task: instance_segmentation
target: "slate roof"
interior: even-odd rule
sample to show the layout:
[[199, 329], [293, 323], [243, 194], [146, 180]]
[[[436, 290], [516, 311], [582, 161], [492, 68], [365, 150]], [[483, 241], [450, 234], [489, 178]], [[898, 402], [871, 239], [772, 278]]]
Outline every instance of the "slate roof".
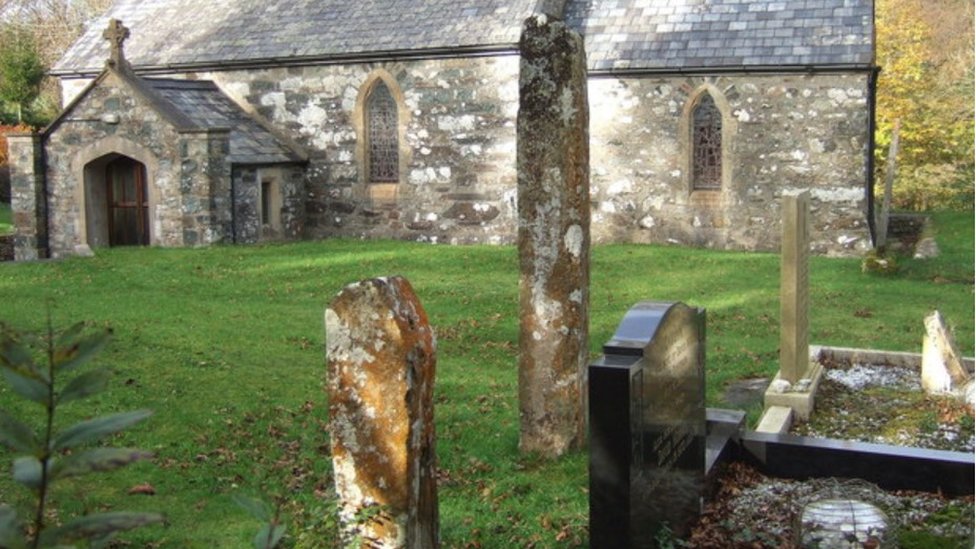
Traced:
[[[538, 0], [118, 0], [104, 17], [95, 21], [54, 67], [53, 74], [98, 73], [109, 50], [101, 35], [109, 17], [120, 19], [132, 32], [125, 46], [126, 56], [137, 70], [182, 70], [276, 63], [338, 62], [360, 58], [485, 53], [516, 50], [522, 21], [533, 12]], [[873, 0], [567, 0], [564, 14], [568, 23], [585, 34], [590, 70], [670, 70], [699, 68], [869, 65], [873, 63]]]
[[141, 81], [154, 92], [156, 96], [178, 112], [187, 120], [191, 120], [196, 128], [230, 128], [230, 162], [243, 164], [268, 164], [300, 162], [304, 160], [302, 155], [277, 138], [254, 118], [250, 116], [219, 90], [213, 82], [166, 79], [145, 78]]
[[126, 57], [136, 68], [244, 62], [271, 59], [292, 59], [351, 56], [379, 52], [468, 48], [503, 45], [509, 49], [518, 42], [521, 22], [532, 13], [536, 0], [118, 0], [105, 16], [92, 22], [85, 33], [55, 66], [54, 72], [98, 72], [108, 55], [107, 42], [100, 36], [110, 16], [118, 19], [131, 29], [131, 37], [125, 44]]
[[687, 68], [838, 66], [870, 66], [874, 62], [873, 0], [592, 0], [568, 2], [566, 21], [586, 36], [586, 48], [590, 70], [661, 70]]

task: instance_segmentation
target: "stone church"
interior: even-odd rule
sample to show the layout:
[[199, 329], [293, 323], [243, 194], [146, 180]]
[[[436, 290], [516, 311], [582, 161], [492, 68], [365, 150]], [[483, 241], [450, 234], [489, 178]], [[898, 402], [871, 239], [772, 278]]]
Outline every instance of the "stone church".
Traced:
[[838, 256], [869, 248], [873, 230], [872, 161], [875, 85], [873, 0], [315, 0], [118, 0], [103, 18], [94, 22], [51, 71], [62, 83], [65, 111], [41, 133], [10, 137], [16, 256], [20, 259], [86, 254], [94, 247], [124, 245], [187, 246], [328, 237], [389, 238], [441, 243], [513, 243], [516, 236], [516, 138], [520, 28], [527, 16], [540, 11], [562, 19], [584, 36], [589, 74], [592, 238], [594, 242], [667, 243], [728, 249], [778, 250], [782, 195], [810, 190], [813, 251]]

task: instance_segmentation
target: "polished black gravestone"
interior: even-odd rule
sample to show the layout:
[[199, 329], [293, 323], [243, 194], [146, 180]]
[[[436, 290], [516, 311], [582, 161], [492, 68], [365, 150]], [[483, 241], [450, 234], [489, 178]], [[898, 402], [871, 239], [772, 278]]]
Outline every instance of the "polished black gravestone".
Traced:
[[704, 401], [705, 311], [677, 303], [640, 302], [629, 310], [611, 340], [604, 345], [604, 355], [589, 365], [590, 484], [590, 548], [641, 548], [654, 546], [654, 537], [664, 525], [680, 536], [685, 533], [701, 512], [705, 466], [706, 416]]

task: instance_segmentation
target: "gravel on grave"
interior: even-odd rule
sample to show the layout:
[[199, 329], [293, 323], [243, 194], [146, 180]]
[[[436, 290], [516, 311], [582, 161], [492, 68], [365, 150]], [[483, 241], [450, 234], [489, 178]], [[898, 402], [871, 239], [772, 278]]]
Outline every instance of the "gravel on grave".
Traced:
[[888, 492], [861, 480], [829, 478], [795, 481], [766, 477], [745, 465], [733, 462], [726, 470], [719, 482], [717, 493], [706, 505], [700, 520], [686, 539], [687, 546], [704, 549], [745, 549], [766, 548], [793, 549], [798, 547], [797, 523], [804, 507], [815, 501], [834, 498], [853, 499], [870, 503], [883, 511], [888, 519], [888, 533], [884, 547], [892, 547], [896, 529], [917, 530], [948, 537], [967, 543], [973, 538], [974, 505], [972, 497], [948, 499], [936, 494], [904, 491]]
[[[974, 513], [973, 497], [947, 499], [937, 494], [903, 491], [889, 492], [862, 480], [829, 478], [794, 481], [767, 477], [742, 464], [731, 464], [720, 479], [717, 493], [706, 505], [704, 513], [686, 541], [688, 546], [705, 549], [766, 548], [792, 549], [797, 547], [799, 517], [806, 504], [834, 497], [864, 501], [881, 509], [889, 519], [889, 533], [897, 529], [922, 531], [959, 540], [960, 546], [972, 545]], [[967, 452], [974, 452], [973, 409], [951, 398], [927, 396], [921, 389], [918, 370], [886, 365], [825, 363], [825, 373], [817, 393], [816, 408], [810, 422], [795, 426], [792, 432], [800, 435]], [[884, 546], [892, 546], [890, 536]]]
[[791, 432], [800, 435], [963, 452], [974, 452], [974, 414], [972, 408], [950, 396], [927, 396], [921, 388], [918, 371], [912, 368], [886, 365], [836, 363], [826, 363], [822, 381], [817, 392], [815, 410], [808, 422], [795, 425]]

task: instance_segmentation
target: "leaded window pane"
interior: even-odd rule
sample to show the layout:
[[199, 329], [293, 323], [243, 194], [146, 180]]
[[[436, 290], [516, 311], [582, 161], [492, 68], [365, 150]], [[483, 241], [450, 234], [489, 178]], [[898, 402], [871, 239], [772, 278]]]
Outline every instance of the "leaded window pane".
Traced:
[[367, 99], [366, 106], [368, 157], [369, 174], [371, 182], [397, 182], [399, 178], [398, 141], [398, 120], [397, 105], [388, 88], [383, 81], [378, 81], [373, 87]]
[[721, 114], [710, 95], [705, 94], [693, 111], [693, 184], [695, 189], [715, 189], [721, 187], [722, 170], [722, 125]]

